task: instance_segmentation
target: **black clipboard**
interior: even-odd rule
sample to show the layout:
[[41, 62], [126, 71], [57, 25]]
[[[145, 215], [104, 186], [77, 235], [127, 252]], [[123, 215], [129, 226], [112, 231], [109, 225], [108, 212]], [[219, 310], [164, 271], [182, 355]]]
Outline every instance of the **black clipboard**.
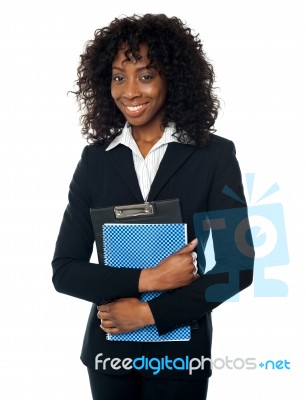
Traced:
[[159, 224], [182, 223], [182, 217], [180, 203], [180, 199], [172, 199], [168, 200], [156, 201], [136, 204], [117, 206], [102, 208], [91, 208], [90, 212], [96, 245], [99, 262], [103, 264], [103, 245], [102, 226], [106, 223], [118, 223], [123, 224], [127, 223], [132, 224]]

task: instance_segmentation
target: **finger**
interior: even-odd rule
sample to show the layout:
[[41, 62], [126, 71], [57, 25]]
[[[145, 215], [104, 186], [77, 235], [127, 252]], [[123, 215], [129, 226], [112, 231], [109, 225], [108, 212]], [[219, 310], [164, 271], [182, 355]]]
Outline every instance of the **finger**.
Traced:
[[191, 254], [193, 263], [196, 262], [197, 262], [197, 253], [193, 251]]
[[100, 326], [101, 329], [105, 332], [109, 334], [116, 334], [120, 333], [119, 329], [117, 328], [107, 328]]
[[198, 269], [197, 260], [197, 254], [194, 252], [191, 253], [192, 258], [192, 262], [194, 266], [196, 272], [195, 272], [196, 274]]
[[104, 328], [116, 328], [116, 327], [113, 321], [107, 320], [101, 320], [101, 322], [100, 326]]
[[97, 318], [100, 319], [106, 319], [108, 315], [108, 314], [107, 312], [99, 311], [97, 313]]
[[99, 311], [106, 312], [108, 311], [108, 306], [106, 305], [99, 305], [101, 306], [97, 306], [97, 310]]
[[102, 304], [98, 306], [97, 305], [97, 310], [104, 311], [108, 312], [113, 305], [115, 303], [121, 300], [125, 300], [123, 299], [119, 299], [115, 300], [111, 302], [105, 303], [107, 304]]
[[189, 243], [176, 252], [175, 254], [183, 254], [192, 252], [196, 247], [198, 243], [198, 241], [196, 237], [194, 240], [193, 240]]

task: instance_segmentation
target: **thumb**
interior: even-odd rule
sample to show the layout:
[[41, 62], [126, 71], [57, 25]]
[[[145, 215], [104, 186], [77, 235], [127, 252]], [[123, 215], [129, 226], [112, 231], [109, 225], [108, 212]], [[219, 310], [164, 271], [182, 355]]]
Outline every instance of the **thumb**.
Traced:
[[196, 238], [190, 242], [175, 253], [176, 254], [184, 254], [192, 252], [196, 247], [198, 243], [198, 239]]

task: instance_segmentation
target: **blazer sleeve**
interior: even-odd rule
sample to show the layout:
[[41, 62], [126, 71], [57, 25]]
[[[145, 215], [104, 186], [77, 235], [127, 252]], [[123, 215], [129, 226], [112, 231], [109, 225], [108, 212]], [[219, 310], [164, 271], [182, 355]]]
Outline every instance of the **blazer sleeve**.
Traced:
[[[211, 184], [208, 199], [208, 215], [211, 219], [211, 229], [216, 263], [213, 268], [188, 286], [168, 292], [148, 302], [160, 335], [174, 328], [178, 325], [188, 323], [194, 320], [199, 320], [205, 313], [209, 312], [251, 284], [253, 277], [254, 251], [248, 221], [247, 209], [244, 195], [240, 169], [235, 154], [235, 148], [233, 142], [227, 141], [223, 148], [223, 152], [219, 154], [219, 161], [212, 175]], [[217, 227], [225, 220], [231, 229], [214, 230], [214, 220]], [[207, 237], [204, 231], [205, 238], [199, 238], [200, 241], [206, 241]], [[241, 238], [238, 234], [241, 228]], [[235, 228], [240, 225], [239, 230]], [[245, 246], [247, 241], [249, 245]]]
[[89, 261], [93, 250], [94, 236], [90, 216], [91, 193], [88, 172], [88, 158], [89, 146], [85, 146], [81, 158], [74, 173], [69, 190], [69, 202], [64, 214], [56, 244], [54, 255], [52, 262], [53, 272], [52, 278], [55, 289], [59, 292], [95, 303], [100, 304], [107, 300], [122, 297], [139, 297], [138, 283], [141, 270], [133, 269], [117, 269], [108, 267], [104, 265], [91, 263]]

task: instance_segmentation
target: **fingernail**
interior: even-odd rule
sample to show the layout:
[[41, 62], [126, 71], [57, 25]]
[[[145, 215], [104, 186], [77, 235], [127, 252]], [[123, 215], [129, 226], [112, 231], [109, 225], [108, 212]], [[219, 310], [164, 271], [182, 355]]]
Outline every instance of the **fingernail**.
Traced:
[[193, 239], [190, 243], [191, 244], [195, 244], [196, 243], [197, 244], [198, 243], [198, 239], [197, 238]]

